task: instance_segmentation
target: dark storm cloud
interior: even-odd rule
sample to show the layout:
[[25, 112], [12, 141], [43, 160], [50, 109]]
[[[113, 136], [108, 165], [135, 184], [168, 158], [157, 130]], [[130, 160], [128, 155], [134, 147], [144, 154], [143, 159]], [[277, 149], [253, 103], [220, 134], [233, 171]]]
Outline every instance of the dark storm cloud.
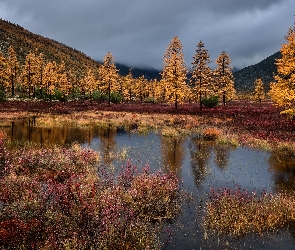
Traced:
[[173, 36], [178, 35], [183, 44], [186, 61], [189, 65], [197, 43], [202, 39], [213, 60], [224, 50], [230, 54], [234, 66], [241, 67], [256, 63], [279, 50], [289, 27], [294, 23], [294, 0], [249, 0], [245, 1], [229, 0], [124, 0], [53, 0], [49, 1], [33, 0], [0, 0], [0, 16], [4, 19], [18, 24], [33, 32], [59, 41], [80, 50], [95, 59], [102, 60], [107, 51], [111, 51], [117, 62], [127, 63], [131, 66], [144, 65], [158, 68], [162, 67], [162, 57]]

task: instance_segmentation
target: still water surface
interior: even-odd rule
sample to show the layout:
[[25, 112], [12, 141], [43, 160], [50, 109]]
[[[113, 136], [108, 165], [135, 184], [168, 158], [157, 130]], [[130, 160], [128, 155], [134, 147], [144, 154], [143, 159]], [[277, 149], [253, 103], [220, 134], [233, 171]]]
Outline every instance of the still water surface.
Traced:
[[233, 249], [295, 249], [295, 230], [289, 229], [262, 237], [254, 235], [238, 239], [220, 238], [216, 235], [208, 239], [204, 239], [204, 232], [201, 227], [202, 210], [200, 206], [206, 201], [206, 195], [213, 186], [215, 189], [223, 187], [234, 188], [238, 185], [243, 189], [253, 190], [257, 193], [264, 191], [271, 192], [277, 192], [295, 190], [295, 159], [281, 155], [276, 152], [269, 152], [242, 147], [221, 146], [211, 142], [202, 141], [193, 136], [184, 138], [168, 138], [154, 132], [147, 135], [140, 135], [134, 132], [126, 131], [122, 128], [100, 128], [96, 127], [88, 128], [59, 127], [43, 128], [36, 127], [33, 120], [14, 122], [10, 126], [3, 129], [6, 133], [9, 141], [34, 142], [46, 147], [53, 145], [69, 145], [74, 142], [78, 143], [84, 147], [90, 148], [100, 152], [104, 164], [109, 164], [115, 169], [120, 167], [128, 160], [139, 167], [148, 164], [152, 170], [160, 169], [164, 172], [173, 171], [183, 182], [182, 188], [193, 195], [194, 203], [184, 203], [182, 214], [175, 223], [168, 225], [161, 238], [163, 243], [169, 239], [169, 243], [164, 249], [222, 249], [226, 248]]

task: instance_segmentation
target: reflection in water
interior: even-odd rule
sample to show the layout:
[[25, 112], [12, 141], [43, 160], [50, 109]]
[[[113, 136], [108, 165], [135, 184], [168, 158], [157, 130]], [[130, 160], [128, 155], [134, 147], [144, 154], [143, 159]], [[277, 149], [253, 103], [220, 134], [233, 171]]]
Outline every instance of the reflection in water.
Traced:
[[[234, 150], [228, 146], [217, 145], [213, 142], [194, 140], [190, 138], [168, 138], [152, 133], [146, 136], [126, 133], [124, 128], [115, 129], [110, 126], [105, 128], [95, 127], [62, 127], [42, 128], [36, 127], [34, 119], [12, 122], [10, 127], [1, 128], [7, 135], [8, 141], [34, 142], [47, 148], [57, 144], [65, 146], [76, 142], [99, 151], [105, 164], [115, 164], [113, 154], [118, 148], [129, 147], [131, 151], [127, 153], [127, 159], [131, 158], [135, 161], [142, 160], [144, 165], [147, 158], [157, 169], [162, 167], [165, 172], [173, 171], [183, 181], [185, 189], [191, 190], [195, 198], [195, 205], [182, 212], [185, 223], [183, 230], [178, 228], [173, 236], [173, 242], [165, 249], [191, 249], [195, 248], [214, 249], [220, 248], [218, 243], [204, 241], [202, 232], [196, 222], [196, 208], [202, 199], [209, 191], [210, 187], [234, 187], [242, 184], [242, 188], [261, 189], [266, 188], [277, 192], [289, 190], [295, 190], [295, 158], [288, 154], [282, 154], [278, 152], [272, 152], [269, 157], [268, 152], [254, 150], [246, 148], [238, 148]], [[279, 243], [281, 248], [287, 248], [295, 242], [290, 235], [295, 239], [294, 228], [290, 226], [290, 231], [282, 234], [286, 242], [277, 243], [276, 239], [269, 238], [269, 244], [259, 245], [264, 239], [257, 239], [258, 243], [253, 245], [251, 237], [244, 240], [252, 246], [257, 246], [262, 249], [277, 249]]]
[[105, 163], [110, 164], [111, 164], [113, 159], [112, 157], [112, 153], [113, 153], [116, 146], [116, 142], [115, 138], [116, 134], [116, 130], [112, 129], [110, 123], [107, 128], [100, 128], [98, 132], [99, 132], [99, 136], [101, 143], [100, 147], [100, 151], [103, 157]]
[[195, 180], [196, 185], [199, 187], [201, 186], [203, 181], [206, 177], [206, 167], [208, 166], [208, 162], [211, 154], [212, 145], [209, 143], [204, 141], [198, 140], [191, 142], [190, 147], [191, 165]]
[[215, 162], [217, 166], [221, 169], [223, 169], [227, 168], [229, 160], [230, 152], [232, 148], [230, 146], [224, 145], [220, 145], [216, 144], [214, 147], [215, 155]]
[[10, 123], [12, 127], [6, 127], [1, 129], [6, 133], [8, 140], [12, 142], [21, 141], [32, 142], [40, 145], [46, 147], [50, 147], [53, 145], [69, 145], [75, 142], [82, 143], [86, 143], [90, 144], [93, 137], [93, 131], [95, 128], [90, 129], [88, 128], [86, 129], [74, 127], [69, 127], [47, 128], [41, 128], [35, 126], [35, 119], [30, 119]]
[[274, 189], [278, 192], [293, 190], [295, 189], [295, 157], [293, 153], [287, 152], [277, 151], [273, 151], [270, 156], [269, 161], [270, 169], [273, 173], [273, 177], [274, 179], [275, 185]]
[[183, 144], [184, 140], [183, 138], [169, 137], [162, 137], [161, 141], [162, 143], [162, 150], [163, 164], [164, 168], [169, 168], [166, 170], [174, 172], [179, 178], [180, 176], [181, 168], [184, 155], [184, 149]]

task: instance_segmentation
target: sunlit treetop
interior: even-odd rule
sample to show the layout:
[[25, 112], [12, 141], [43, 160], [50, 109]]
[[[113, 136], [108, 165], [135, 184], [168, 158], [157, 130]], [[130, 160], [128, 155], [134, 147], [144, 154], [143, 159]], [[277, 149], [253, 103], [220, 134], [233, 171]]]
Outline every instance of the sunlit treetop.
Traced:
[[269, 93], [272, 100], [279, 106], [285, 109], [282, 113], [287, 115], [292, 118], [295, 118], [295, 24], [294, 22], [293, 27], [289, 28], [287, 35], [285, 38], [287, 42], [283, 44], [280, 50], [282, 57], [281, 59], [277, 59], [276, 63], [277, 67], [277, 71], [278, 73], [275, 77], [276, 82], [271, 84], [271, 88]]

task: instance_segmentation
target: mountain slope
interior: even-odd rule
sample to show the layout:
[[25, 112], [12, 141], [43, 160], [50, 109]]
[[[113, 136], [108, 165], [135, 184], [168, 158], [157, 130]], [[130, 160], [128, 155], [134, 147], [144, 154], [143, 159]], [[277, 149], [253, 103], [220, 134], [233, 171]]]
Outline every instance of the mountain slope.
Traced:
[[[33, 33], [16, 24], [0, 19], [0, 50], [7, 58], [8, 49], [11, 44], [16, 52], [18, 60], [22, 65], [25, 61], [26, 56], [30, 51], [35, 52], [36, 48], [39, 53], [43, 53], [46, 61], [55, 61], [58, 63], [65, 61], [66, 66], [76, 71], [83, 72], [87, 64], [88, 65], [94, 65], [99, 66], [100, 63], [95, 61], [91, 58], [82, 52], [56, 41]], [[137, 78], [144, 75], [146, 79], [151, 80], [149, 79], [159, 78], [159, 71], [152, 69], [148, 69], [132, 68], [133, 77]], [[120, 74], [124, 76], [128, 74], [130, 68], [120, 63], [116, 64]]]
[[[138, 78], [143, 75], [147, 80], [156, 79], [160, 80], [161, 76], [160, 75], [160, 71], [157, 70], [153, 68], [142, 68], [132, 67], [131, 71], [134, 78]], [[117, 63], [116, 62], [116, 66], [119, 71], [120, 75], [125, 76], [129, 73], [129, 67], [123, 64]]]
[[[28, 53], [37, 49], [39, 53], [43, 53], [46, 61], [55, 61], [58, 63], [64, 61], [67, 67], [75, 71], [83, 73], [87, 65], [99, 66], [100, 63], [95, 61], [84, 53], [59, 42], [33, 33], [16, 24], [0, 19], [0, 51], [6, 56], [10, 45], [12, 45], [16, 51], [19, 62], [23, 64]], [[267, 90], [269, 87], [269, 83], [273, 80], [273, 76], [276, 70], [275, 60], [281, 56], [280, 52], [278, 52], [258, 63], [233, 72], [235, 79], [235, 88], [239, 91], [252, 91], [254, 87], [254, 83], [257, 78], [262, 78]], [[156, 78], [160, 80], [160, 75], [158, 70], [150, 68], [151, 69], [139, 68], [134, 67], [132, 70], [133, 77], [137, 78], [143, 75], [148, 80]], [[117, 68], [119, 69], [119, 73], [123, 76], [127, 75], [129, 71], [129, 67], [123, 64], [116, 63]]]
[[233, 73], [235, 80], [235, 88], [239, 91], [244, 91], [248, 92], [253, 91], [254, 87], [254, 83], [257, 78], [261, 78], [267, 91], [269, 88], [270, 83], [274, 80], [273, 76], [277, 73], [277, 69], [275, 63], [276, 59], [281, 58], [281, 52], [277, 52], [263, 60], [257, 64], [246, 67]]
[[99, 64], [83, 53], [77, 50], [56, 41], [33, 33], [25, 29], [20, 26], [1, 19], [0, 22], [0, 51], [7, 57], [8, 47], [12, 45], [17, 55], [18, 61], [22, 64], [24, 63], [26, 56], [30, 51], [35, 52], [36, 48], [38, 50], [38, 54], [43, 52], [46, 61], [55, 61], [58, 63], [64, 61], [67, 66], [73, 69], [79, 70], [79, 71], [87, 65]]

